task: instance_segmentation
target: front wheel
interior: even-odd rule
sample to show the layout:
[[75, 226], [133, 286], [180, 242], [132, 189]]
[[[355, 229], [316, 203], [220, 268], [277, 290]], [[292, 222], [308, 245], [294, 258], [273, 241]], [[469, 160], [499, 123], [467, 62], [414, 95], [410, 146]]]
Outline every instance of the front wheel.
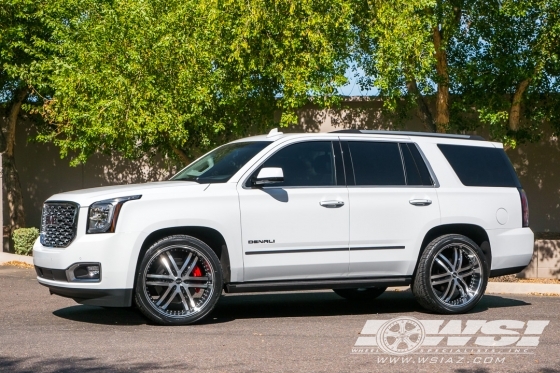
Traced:
[[482, 297], [486, 288], [488, 280], [488, 266], [485, 255], [477, 244], [465, 236], [454, 234], [448, 234], [435, 239], [425, 249], [419, 261], [417, 271], [412, 289], [417, 301], [425, 308], [442, 314], [457, 314], [469, 311], [477, 304]]
[[341, 289], [332, 289], [336, 294], [346, 299], [359, 301], [360, 300], [370, 300], [374, 299], [378, 297], [384, 293], [387, 287], [370, 287], [368, 288], [363, 288]]
[[216, 304], [221, 294], [223, 280], [219, 259], [211, 248], [203, 242], [193, 237], [182, 235], [174, 235], [163, 239], [153, 244], [146, 252], [139, 267], [136, 279], [135, 301], [138, 307], [144, 315], [158, 324], [167, 325], [184, 325], [193, 323], [200, 320], [209, 314]]

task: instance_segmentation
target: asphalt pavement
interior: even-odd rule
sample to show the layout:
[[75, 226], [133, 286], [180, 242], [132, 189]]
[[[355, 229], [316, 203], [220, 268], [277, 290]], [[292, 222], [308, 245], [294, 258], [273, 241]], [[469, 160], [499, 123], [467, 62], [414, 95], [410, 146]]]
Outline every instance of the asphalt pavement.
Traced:
[[[11, 267], [0, 267], [0, 371], [13, 372], [179, 371], [188, 372], [452, 372], [464, 373], [515, 372], [560, 372], [560, 297], [487, 294], [470, 314], [456, 316], [431, 314], [423, 310], [414, 300], [410, 292], [398, 291], [387, 292], [375, 301], [358, 303], [346, 301], [330, 291], [224, 295], [209, 318], [201, 324], [178, 327], [164, 327], [151, 324], [134, 309], [113, 309], [80, 305], [69, 299], [49, 295], [48, 289], [38, 284], [33, 271]], [[389, 354], [378, 347], [362, 347], [370, 343], [388, 347], [374, 333], [384, 333], [391, 326], [383, 322], [399, 317], [426, 321], [426, 340], [440, 337], [439, 347], [415, 349], [413, 353]], [[496, 346], [510, 338], [519, 342], [520, 335], [532, 341], [529, 347], [519, 347], [521, 342], [504, 347], [482, 347], [484, 338], [494, 338]], [[477, 331], [461, 340], [445, 334], [469, 333], [465, 326], [479, 325]], [[428, 326], [439, 324], [432, 337]], [[463, 347], [445, 348], [445, 343], [459, 346], [463, 342]]]

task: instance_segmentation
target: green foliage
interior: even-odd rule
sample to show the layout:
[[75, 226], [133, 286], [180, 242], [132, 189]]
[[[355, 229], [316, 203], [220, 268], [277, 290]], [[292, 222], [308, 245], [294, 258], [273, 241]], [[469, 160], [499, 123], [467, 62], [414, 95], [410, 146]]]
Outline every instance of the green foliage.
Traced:
[[21, 255], [27, 255], [32, 256], [33, 246], [35, 242], [39, 236], [39, 230], [36, 228], [22, 228], [14, 230], [12, 237], [14, 244], [15, 253]]
[[[475, 1], [469, 11], [465, 13], [463, 22], [468, 26], [452, 40], [450, 48], [450, 63], [453, 67], [453, 84], [456, 94], [462, 98], [456, 103], [467, 111], [471, 110], [478, 113], [481, 124], [488, 127], [493, 138], [512, 146], [527, 141], [534, 141], [538, 139], [544, 124], [550, 123], [556, 132], [560, 131], [560, 67], [559, 58], [560, 46], [558, 42], [560, 26], [560, 0], [544, 0], [532, 2], [511, 0], [505, 1]], [[513, 129], [509, 127], [510, 112], [513, 102], [513, 96], [523, 81], [528, 81], [528, 86], [521, 98], [522, 117], [518, 128]], [[455, 126], [457, 130], [467, 129], [469, 125], [458, 121]]]
[[264, 131], [275, 124], [275, 113], [281, 112], [280, 125], [285, 126], [296, 122], [295, 110], [311, 101], [327, 106], [337, 103], [336, 88], [345, 83], [346, 58], [351, 40], [350, 3], [340, 0], [269, 1], [159, 0], [115, 0], [111, 1], [69, 0], [66, 5], [79, 10], [54, 23], [58, 56], [52, 62], [53, 69], [49, 83], [56, 93], [45, 102], [43, 114], [53, 129], [40, 136], [43, 141], [52, 141], [60, 147], [62, 156], [72, 155], [74, 164], [85, 161], [95, 151], [108, 152], [116, 150], [129, 157], [157, 151], [166, 155], [183, 154], [183, 159], [191, 159], [211, 147], [234, 138]]

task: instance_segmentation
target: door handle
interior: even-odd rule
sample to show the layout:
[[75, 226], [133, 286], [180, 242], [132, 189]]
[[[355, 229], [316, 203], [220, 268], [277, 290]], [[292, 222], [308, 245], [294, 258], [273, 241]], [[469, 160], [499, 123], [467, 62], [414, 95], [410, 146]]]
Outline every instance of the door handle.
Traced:
[[417, 206], [427, 206], [432, 204], [432, 201], [428, 199], [413, 199], [408, 202], [411, 204]]
[[333, 200], [330, 200], [326, 201], [322, 201], [321, 200], [320, 205], [327, 208], [338, 208], [344, 206], [344, 202], [343, 201]]

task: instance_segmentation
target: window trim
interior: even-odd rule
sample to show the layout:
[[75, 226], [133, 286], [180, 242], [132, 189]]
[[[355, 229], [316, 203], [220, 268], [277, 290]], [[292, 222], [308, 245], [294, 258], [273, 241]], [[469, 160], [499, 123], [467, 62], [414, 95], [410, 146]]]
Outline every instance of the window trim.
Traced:
[[[402, 158], [401, 143], [413, 144], [419, 152], [429, 172], [433, 182], [433, 185], [354, 185], [349, 185], [347, 180], [347, 187], [350, 188], [439, 188], [440, 185], [431, 166], [422, 150], [416, 142], [411, 141], [395, 140], [397, 141], [374, 139], [367, 139], [347, 138], [349, 139], [340, 138], [341, 145], [345, 143], [349, 153], [349, 160], [350, 164], [349, 166], [345, 163], [345, 170], [348, 175], [349, 172], [355, 181], [354, 167], [351, 153], [347, 144], [350, 142], [371, 142], [396, 143], [399, 148], [399, 152], [401, 159], [401, 163], [406, 183], [407, 182], [406, 173], [406, 169]], [[345, 150], [345, 146], [341, 147]], [[351, 169], [347, 168], [351, 165]]]
[[[335, 156], [334, 143], [340, 142], [338, 138], [333, 139], [302, 139], [299, 141], [290, 142], [282, 145], [275, 149], [265, 157], [258, 160], [247, 172], [246, 177], [242, 177], [241, 187], [246, 190], [267, 189], [291, 189], [330, 188], [343, 188], [347, 187], [347, 182], [343, 185], [308, 186], [263, 186], [258, 188], [247, 185], [249, 182], [253, 174], [269, 159], [280, 151], [292, 145], [303, 143], [316, 142], [330, 142], [333, 155], [332, 161], [335, 172], [335, 182], [337, 181], [336, 172], [338, 171], [336, 165], [334, 157]], [[344, 170], [345, 176], [345, 182], [346, 180], [346, 170]]]

